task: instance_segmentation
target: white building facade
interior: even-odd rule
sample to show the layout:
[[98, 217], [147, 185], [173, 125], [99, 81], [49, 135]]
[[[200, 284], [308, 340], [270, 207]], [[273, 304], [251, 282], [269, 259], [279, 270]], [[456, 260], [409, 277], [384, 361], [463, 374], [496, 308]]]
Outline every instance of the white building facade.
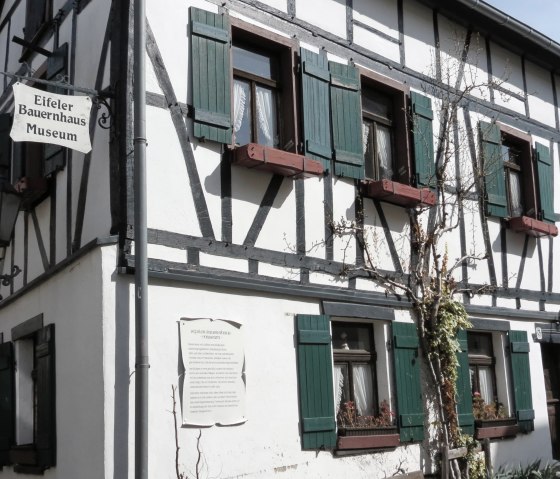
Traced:
[[[172, 0], [147, 4], [147, 161], [149, 308], [149, 477], [178, 478], [176, 470], [197, 477], [333, 477], [382, 477], [415, 471], [436, 475], [439, 467], [427, 445], [430, 427], [413, 304], [367, 275], [368, 267], [408, 284], [415, 259], [409, 211], [420, 211], [426, 225], [436, 220], [439, 197], [433, 177], [445, 154], [439, 147], [440, 130], [453, 139], [445, 191], [450, 199], [449, 214], [454, 227], [440, 242], [440, 252], [452, 261], [469, 256], [453, 274], [473, 328], [461, 335], [459, 418], [464, 431], [489, 441], [493, 467], [560, 458], [556, 404], [560, 398], [560, 273], [553, 259], [560, 254], [557, 228], [560, 126], [558, 97], [560, 46], [482, 2], [425, 0]], [[0, 479], [40, 474], [53, 478], [133, 478], [135, 385], [132, 4], [128, 1], [5, 0], [0, 7], [0, 61], [8, 75], [0, 86], [0, 173], [21, 192], [23, 200], [3, 262], [3, 273], [19, 272], [0, 289]], [[52, 145], [11, 142], [8, 130], [14, 110], [12, 84], [16, 81], [53, 92], [53, 85], [34, 81], [61, 82], [95, 91], [90, 127], [92, 151], [86, 154]], [[440, 122], [442, 98], [461, 98], [451, 125]], [[353, 407], [358, 433], [348, 426]], [[57, 93], [85, 94], [57, 85]], [[350, 223], [353, 234], [335, 234]]]

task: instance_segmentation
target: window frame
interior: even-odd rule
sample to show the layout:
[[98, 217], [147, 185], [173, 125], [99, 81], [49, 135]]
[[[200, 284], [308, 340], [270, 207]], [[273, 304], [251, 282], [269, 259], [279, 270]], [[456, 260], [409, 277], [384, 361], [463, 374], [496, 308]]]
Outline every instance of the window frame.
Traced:
[[[13, 373], [14, 381], [14, 433], [9, 451], [10, 462], [13, 466], [15, 472], [34, 474], [42, 474], [44, 470], [56, 465], [56, 435], [55, 366], [55, 324], [43, 325], [43, 315], [40, 314], [12, 328], [11, 335], [14, 352], [14, 369]], [[31, 401], [33, 409], [33, 442], [19, 443], [18, 432], [18, 423], [19, 405], [21, 400], [18, 396], [18, 377], [17, 356], [16, 352], [18, 341], [33, 341], [32, 353], [33, 357], [33, 368], [30, 374], [33, 384]]]
[[[525, 216], [538, 219], [538, 193], [535, 176], [532, 141], [531, 136], [500, 123], [496, 123], [500, 130], [500, 143], [502, 147], [510, 145], [519, 150], [519, 166], [512, 163], [501, 158], [503, 163], [506, 187], [506, 194], [507, 206], [509, 218], [513, 218]], [[510, 180], [508, 174], [510, 169], [520, 172], [520, 182], [522, 206], [523, 210], [520, 215], [512, 215], [512, 206]]]
[[[296, 102], [296, 79], [295, 70], [297, 51], [297, 44], [294, 40], [266, 30], [234, 17], [230, 17], [231, 48], [230, 46], [231, 113], [232, 119], [234, 112], [234, 97], [233, 93], [235, 76], [240, 72], [233, 67], [233, 45], [237, 43], [254, 48], [257, 51], [263, 51], [269, 54], [274, 54], [279, 63], [277, 84], [278, 88], [277, 103], [283, 107], [277, 109], [279, 142], [277, 148], [271, 147], [279, 151], [297, 153], [299, 142], [299, 120]], [[235, 149], [245, 145], [236, 145], [232, 126], [232, 143], [229, 148]], [[245, 72], [245, 76], [252, 76]], [[256, 107], [253, 105], [254, 113]], [[253, 76], [254, 80], [259, 80]]]
[[[348, 389], [347, 393], [348, 399], [356, 404], [354, 388], [354, 380], [353, 365], [370, 365], [372, 374], [372, 395], [373, 403], [372, 407], [373, 415], [376, 416], [379, 412], [378, 380], [377, 365], [377, 356], [375, 348], [375, 340], [374, 325], [369, 323], [331, 320], [332, 351], [333, 357], [333, 366], [342, 365], [346, 365], [348, 373]], [[335, 349], [334, 342], [333, 328], [336, 323], [337, 326], [344, 325], [348, 325], [348, 328], [363, 328], [368, 330], [369, 341], [371, 351], [352, 349]], [[340, 404], [337, 405], [335, 400], [335, 408], [338, 409]], [[340, 427], [337, 419], [337, 426]]]
[[[410, 89], [408, 86], [385, 77], [362, 67], [359, 68], [362, 90], [361, 97], [363, 101], [363, 93], [364, 89], [376, 91], [392, 99], [392, 109], [393, 117], [391, 130], [392, 129], [393, 156], [392, 161], [394, 168], [393, 176], [391, 180], [405, 185], [412, 186], [414, 174], [413, 173], [412, 156], [410, 138], [410, 124], [407, 106]], [[362, 118], [368, 114], [364, 115], [364, 107], [362, 102], [361, 110], [362, 112]], [[374, 178], [366, 177], [367, 180], [377, 180]], [[364, 150], [364, 169], [366, 161]]]

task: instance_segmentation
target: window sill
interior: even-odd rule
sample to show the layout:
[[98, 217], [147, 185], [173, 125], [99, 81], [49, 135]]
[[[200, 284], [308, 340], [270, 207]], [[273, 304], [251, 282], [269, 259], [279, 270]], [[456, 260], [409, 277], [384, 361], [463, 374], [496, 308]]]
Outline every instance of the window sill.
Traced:
[[9, 452], [9, 456], [11, 463], [16, 465], [23, 466], [37, 466], [38, 460], [37, 452], [33, 443], [28, 445], [15, 446], [11, 448]]
[[400, 438], [396, 427], [388, 427], [386, 428], [340, 428], [337, 444], [337, 450], [392, 448], [397, 447], [400, 443]]
[[508, 220], [508, 224], [510, 229], [517, 232], [522, 232], [536, 237], [545, 236], [552, 236], [554, 237], [558, 235], [558, 228], [553, 224], [548, 223], [526, 216], [522, 216], [518, 217], [515, 217]]
[[363, 196], [388, 202], [396, 205], [405, 207], [428, 206], [434, 206], [436, 203], [436, 196], [430, 189], [426, 188], [421, 189], [400, 183], [388, 180], [365, 180], [360, 182], [360, 191]]
[[238, 165], [250, 168], [255, 168], [284, 176], [299, 178], [307, 178], [315, 176], [319, 176], [323, 174], [323, 167], [320, 162], [300, 155], [253, 143], [236, 148], [233, 156], [232, 163]]
[[517, 435], [519, 431], [519, 427], [515, 418], [509, 419], [481, 420], [474, 421], [476, 427], [475, 436], [476, 439], [493, 438], [500, 438], [513, 437]]

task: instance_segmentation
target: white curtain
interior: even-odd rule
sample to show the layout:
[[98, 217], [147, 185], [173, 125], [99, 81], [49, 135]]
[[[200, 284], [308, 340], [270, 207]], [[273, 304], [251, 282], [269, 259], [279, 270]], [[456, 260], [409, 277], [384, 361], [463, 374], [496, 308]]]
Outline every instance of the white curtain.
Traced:
[[490, 404], [494, 402], [493, 391], [493, 386], [492, 373], [491, 368], [487, 367], [479, 367], [479, 379], [480, 393], [482, 398], [486, 404]]
[[380, 177], [387, 179], [391, 179], [393, 175], [392, 164], [391, 138], [390, 131], [387, 127], [377, 124], [376, 129], [377, 154], [379, 165]]
[[242, 126], [243, 120], [245, 113], [246, 100], [247, 96], [246, 91], [247, 85], [246, 85], [236, 80], [234, 82], [234, 113], [233, 130], [234, 134], [238, 132]]
[[367, 365], [353, 365], [354, 392], [356, 407], [358, 415], [367, 416], [373, 415], [373, 379], [371, 370], [371, 366], [366, 364]]
[[273, 129], [274, 125], [273, 104], [272, 90], [257, 87], [256, 92], [257, 112], [260, 131], [265, 136], [265, 141], [259, 138], [259, 142], [268, 146], [274, 146]]
[[521, 197], [521, 191], [520, 178], [518, 173], [510, 171], [509, 175], [510, 183], [510, 192], [511, 200], [512, 216], [521, 216], [523, 212]]
[[367, 150], [368, 142], [370, 131], [369, 125], [366, 123], [362, 123], [362, 137], [363, 149], [364, 155]]
[[338, 415], [339, 410], [343, 392], [344, 382], [343, 366], [334, 364], [334, 377], [335, 393], [336, 415]]

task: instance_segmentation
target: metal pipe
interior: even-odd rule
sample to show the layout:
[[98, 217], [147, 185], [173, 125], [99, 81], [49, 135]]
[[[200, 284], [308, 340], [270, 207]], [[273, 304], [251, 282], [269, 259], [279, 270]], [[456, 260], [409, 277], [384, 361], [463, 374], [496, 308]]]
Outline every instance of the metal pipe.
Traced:
[[149, 367], [148, 344], [148, 310], [147, 230], [146, 157], [146, 125], [145, 64], [146, 32], [145, 11], [145, 0], [134, 0], [134, 88], [133, 92], [134, 110], [134, 237], [135, 259], [135, 327], [136, 349], [135, 376], [135, 479], [148, 479], [148, 375]]

